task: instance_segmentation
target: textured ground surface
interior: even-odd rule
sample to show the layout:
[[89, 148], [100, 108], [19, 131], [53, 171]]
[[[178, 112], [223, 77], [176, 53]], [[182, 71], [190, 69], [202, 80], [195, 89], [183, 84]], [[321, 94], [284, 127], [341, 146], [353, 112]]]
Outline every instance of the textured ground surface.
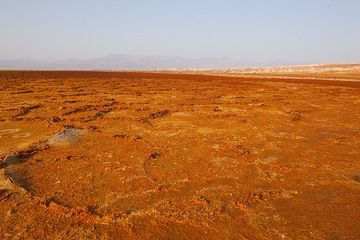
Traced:
[[316, 65], [294, 66], [275, 67], [261, 68], [234, 68], [224, 69], [202, 70], [198, 70], [193, 73], [206, 73], [211, 74], [250, 77], [256, 77], [265, 78], [269, 77], [286, 78], [295, 78], [299, 79], [303, 78], [308, 79], [317, 79], [328, 80], [347, 81], [351, 80], [355, 81], [359, 81], [360, 71], [360, 63], [355, 64], [328, 64]]
[[197, 75], [142, 73], [90, 72], [3, 72], [0, 78], [0, 239], [313, 239], [360, 239], [360, 82], [350, 82], [298, 79], [238, 78]]

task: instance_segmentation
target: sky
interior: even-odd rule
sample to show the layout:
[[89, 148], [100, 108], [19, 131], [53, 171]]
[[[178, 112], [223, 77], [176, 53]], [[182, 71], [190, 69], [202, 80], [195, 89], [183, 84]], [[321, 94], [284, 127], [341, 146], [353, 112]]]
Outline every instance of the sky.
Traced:
[[22, 0], [0, 0], [0, 59], [47, 59], [52, 60], [74, 58], [83, 59], [113, 54], [169, 56], [179, 56], [187, 58], [209, 58], [227, 57], [244, 61], [268, 62], [280, 60], [287, 63], [302, 64], [325, 63], [360, 62], [360, 0], [176, 0]]

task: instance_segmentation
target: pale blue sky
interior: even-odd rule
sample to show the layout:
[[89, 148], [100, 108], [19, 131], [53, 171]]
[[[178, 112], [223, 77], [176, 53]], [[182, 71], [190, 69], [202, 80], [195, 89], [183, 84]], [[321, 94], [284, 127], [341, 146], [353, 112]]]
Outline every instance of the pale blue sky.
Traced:
[[88, 58], [118, 53], [124, 54], [178, 56], [195, 58], [208, 57], [230, 57], [234, 59], [265, 62], [279, 59], [291, 63], [354, 62], [360, 62], [360, 0], [354, 0], [176, 0], [39, 0], [0, 0], [0, 59], [17, 59], [22, 58], [45, 59]]

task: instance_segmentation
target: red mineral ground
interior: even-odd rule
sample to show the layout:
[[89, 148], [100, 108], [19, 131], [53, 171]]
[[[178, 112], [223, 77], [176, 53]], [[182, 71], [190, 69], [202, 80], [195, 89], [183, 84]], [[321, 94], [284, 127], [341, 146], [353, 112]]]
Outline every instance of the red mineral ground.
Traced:
[[322, 65], [310, 67], [259, 69], [157, 72], [77, 71], [0, 71], [0, 239], [360, 239], [360, 76], [359, 65]]

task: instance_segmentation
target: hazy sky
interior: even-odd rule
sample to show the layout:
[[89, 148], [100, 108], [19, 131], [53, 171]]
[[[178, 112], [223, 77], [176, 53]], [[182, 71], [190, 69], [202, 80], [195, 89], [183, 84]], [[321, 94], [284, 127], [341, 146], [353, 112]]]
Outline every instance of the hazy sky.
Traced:
[[86, 58], [118, 53], [125, 54], [179, 56], [195, 58], [206, 57], [230, 57], [235, 59], [266, 62], [280, 59], [288, 62], [305, 63], [336, 62], [360, 62], [360, 0], [354, 0], [153, 0], [0, 0], [0, 59], [17, 59], [21, 58], [44, 59]]

